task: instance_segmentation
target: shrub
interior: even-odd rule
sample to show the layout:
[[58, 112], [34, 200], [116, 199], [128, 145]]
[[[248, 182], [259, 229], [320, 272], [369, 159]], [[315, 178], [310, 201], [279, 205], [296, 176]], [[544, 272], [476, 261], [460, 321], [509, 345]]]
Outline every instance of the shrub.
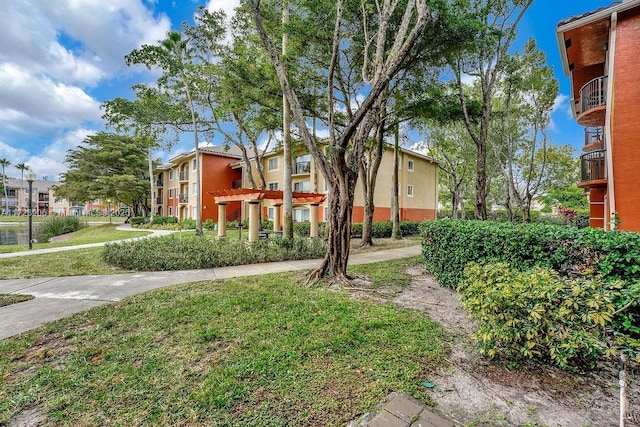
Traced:
[[147, 219], [146, 217], [131, 217], [129, 221], [132, 226], [137, 226], [141, 225], [145, 223]]
[[216, 224], [212, 219], [207, 219], [203, 224], [203, 228], [208, 230], [212, 230], [215, 228]]
[[491, 358], [499, 355], [511, 361], [532, 360], [550, 360], [561, 368], [594, 366], [598, 358], [607, 351], [603, 329], [611, 323], [615, 307], [612, 301], [619, 293], [620, 284], [616, 283], [605, 286], [596, 278], [588, 279], [569, 279], [560, 277], [554, 270], [535, 266], [530, 272], [521, 272], [509, 267], [506, 262], [481, 265], [471, 262], [464, 271], [465, 278], [459, 288], [462, 294], [462, 304], [479, 323], [479, 328], [474, 337], [482, 354]]
[[187, 229], [195, 229], [196, 227], [196, 219], [186, 218], [179, 222], [182, 228]]
[[604, 283], [623, 282], [623, 287], [613, 300], [615, 307], [622, 312], [613, 319], [612, 327], [621, 335], [621, 339], [630, 342], [638, 342], [640, 335], [640, 233], [618, 231], [608, 232], [598, 229], [557, 226], [542, 224], [517, 224], [470, 221], [440, 220], [427, 222], [421, 225], [423, 244], [422, 252], [426, 268], [445, 286], [456, 288], [462, 279], [464, 270], [469, 262], [485, 263], [495, 261], [506, 262], [510, 267], [520, 271], [525, 271], [535, 266], [550, 268], [567, 278], [575, 278], [587, 275], [598, 275]]
[[225, 266], [277, 261], [319, 258], [325, 254], [326, 246], [320, 239], [268, 239], [249, 244], [245, 241], [233, 239], [209, 239], [203, 236], [190, 236], [171, 235], [163, 237], [144, 239], [136, 241], [106, 244], [103, 250], [103, 259], [109, 264], [123, 268], [146, 271], [158, 271], [209, 268]]
[[266, 219], [262, 221], [262, 229], [265, 230], [273, 230], [273, 221], [269, 220], [270, 219]]
[[80, 221], [79, 217], [73, 216], [51, 216], [45, 221], [38, 224], [35, 234], [39, 236], [39, 240], [47, 241], [51, 238], [60, 235], [76, 231], [89, 225], [86, 222]]
[[177, 224], [178, 222], [177, 218], [172, 216], [167, 216], [155, 215], [153, 218], [153, 224], [156, 225], [162, 225]]

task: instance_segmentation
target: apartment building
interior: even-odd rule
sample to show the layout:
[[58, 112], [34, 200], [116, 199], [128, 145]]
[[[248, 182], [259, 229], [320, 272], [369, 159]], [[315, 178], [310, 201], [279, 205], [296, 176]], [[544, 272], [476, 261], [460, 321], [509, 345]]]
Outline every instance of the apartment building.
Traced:
[[[73, 203], [65, 199], [59, 198], [55, 198], [53, 194], [53, 187], [62, 183], [57, 181], [39, 180], [34, 180], [32, 184], [32, 199], [34, 214], [39, 215], [59, 214], [62, 215], [83, 215], [90, 211], [91, 205], [84, 203]], [[7, 188], [6, 197], [4, 191], [0, 192], [0, 211], [4, 215], [18, 215], [27, 213], [29, 205], [29, 200], [28, 183], [26, 179], [6, 178], [5, 183]]]
[[[438, 164], [432, 158], [401, 148], [399, 155], [399, 203], [400, 219], [416, 221], [435, 219], [438, 202]], [[304, 149], [298, 149], [292, 161], [292, 188], [294, 192], [328, 193], [328, 185], [309, 153]], [[374, 221], [387, 221], [391, 219], [392, 176], [394, 159], [392, 147], [386, 146], [383, 152], [383, 156], [377, 177], [374, 199]], [[267, 190], [282, 190], [284, 181], [283, 150], [275, 150], [264, 155], [262, 161]], [[362, 185], [359, 178], [354, 197], [354, 205], [352, 217], [353, 222], [362, 222], [364, 218], [364, 201]], [[294, 221], [299, 222], [309, 221], [311, 214], [309, 204], [294, 204], [293, 211]], [[277, 209], [267, 201], [262, 201], [262, 217], [273, 219]], [[328, 199], [323, 202], [318, 213], [318, 221], [325, 221], [328, 216]], [[249, 187], [248, 177], [243, 174], [243, 187]], [[231, 167], [242, 168], [241, 161]]]
[[585, 138], [581, 161], [582, 177], [578, 186], [585, 189], [588, 194], [590, 205], [590, 226], [598, 228], [640, 231], [640, 197], [637, 188], [640, 177], [640, 116], [637, 111], [640, 106], [640, 0], [622, 0], [598, 9], [565, 19], [558, 24], [556, 32], [565, 74], [570, 78], [573, 98], [572, 111], [577, 123], [585, 127]]
[[[156, 213], [165, 216], [172, 216], [181, 219], [190, 218], [195, 219], [197, 215], [196, 160], [194, 150], [171, 157], [168, 163], [154, 170], [154, 184]], [[235, 147], [208, 146], [199, 149], [201, 196], [201, 217], [204, 222], [208, 219], [218, 222], [218, 210], [211, 197], [207, 197], [207, 193], [211, 191], [235, 188], [240, 188], [242, 181], [242, 170], [230, 168], [230, 164], [237, 162], [242, 157], [240, 149]], [[230, 202], [227, 209], [227, 222], [241, 218], [241, 202]]]

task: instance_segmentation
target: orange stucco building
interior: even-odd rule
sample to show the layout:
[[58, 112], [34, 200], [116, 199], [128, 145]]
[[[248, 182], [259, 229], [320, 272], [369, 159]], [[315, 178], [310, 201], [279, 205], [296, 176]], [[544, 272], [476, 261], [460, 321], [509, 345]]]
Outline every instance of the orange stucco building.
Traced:
[[581, 159], [582, 178], [579, 186], [588, 192], [590, 205], [590, 227], [640, 231], [640, 17], [640, 0], [622, 0], [602, 8], [563, 20], [558, 25], [556, 31], [565, 74], [571, 78], [573, 105], [572, 111], [578, 123], [585, 126], [585, 142]]

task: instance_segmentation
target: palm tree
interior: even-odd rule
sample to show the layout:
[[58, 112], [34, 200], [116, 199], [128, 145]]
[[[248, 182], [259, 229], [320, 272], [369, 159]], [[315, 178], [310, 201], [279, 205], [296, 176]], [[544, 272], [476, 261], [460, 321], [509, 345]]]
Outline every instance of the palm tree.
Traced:
[[0, 159], [0, 164], [2, 167], [2, 182], [4, 190], [5, 210], [5, 214], [8, 214], [8, 200], [6, 182], [5, 168], [11, 164], [12, 163], [8, 160], [3, 158], [4, 159]]
[[[22, 196], [23, 190], [24, 172], [30, 168], [24, 163], [20, 163], [15, 166], [16, 168], [17, 169], [21, 171], [21, 181], [20, 186], [21, 190], [20, 193]], [[22, 197], [18, 198], [18, 206], [19, 212], [22, 212], [22, 208], [21, 203]]]

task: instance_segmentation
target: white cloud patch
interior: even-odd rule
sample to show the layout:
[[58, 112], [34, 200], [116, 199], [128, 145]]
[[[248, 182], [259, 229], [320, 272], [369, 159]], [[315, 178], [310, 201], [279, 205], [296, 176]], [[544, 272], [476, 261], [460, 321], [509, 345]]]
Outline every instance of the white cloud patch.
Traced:
[[556, 121], [554, 119], [554, 113], [559, 111], [563, 114], [565, 114], [567, 118], [572, 118], [571, 103], [568, 101], [570, 100], [569, 96], [562, 94], [558, 94], [554, 101], [550, 115], [551, 119], [550, 121], [549, 128], [553, 131], [559, 131]]
[[239, 0], [210, 0], [206, 7], [208, 11], [212, 12], [214, 11], [223, 10], [225, 13], [228, 20], [229, 20], [235, 16], [235, 10], [240, 4]]
[[79, 128], [69, 132], [57, 138], [49, 145], [45, 147], [38, 153], [30, 157], [26, 162], [34, 171], [38, 177], [47, 176], [49, 180], [58, 180], [61, 173], [65, 172], [68, 169], [64, 163], [68, 150], [77, 148], [84, 141], [87, 136], [95, 134], [95, 131], [83, 128]]

